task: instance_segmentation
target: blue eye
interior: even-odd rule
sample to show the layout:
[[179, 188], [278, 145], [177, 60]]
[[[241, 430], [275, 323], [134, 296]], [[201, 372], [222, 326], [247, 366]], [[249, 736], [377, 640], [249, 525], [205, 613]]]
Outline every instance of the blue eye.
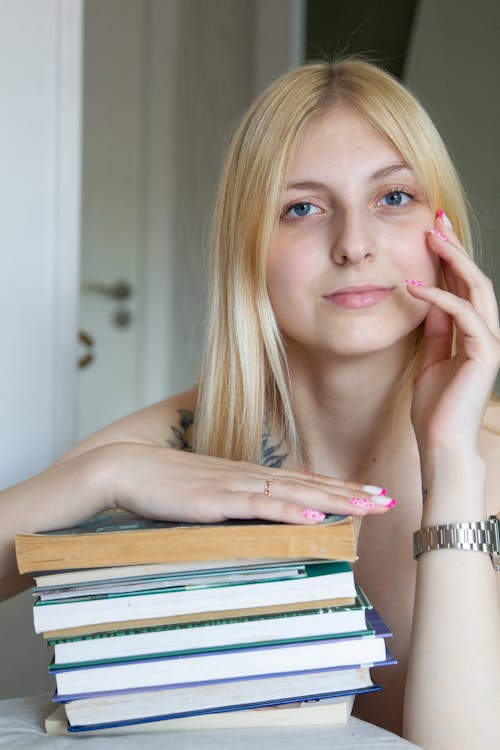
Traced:
[[381, 200], [380, 203], [387, 206], [393, 206], [398, 207], [406, 204], [412, 200], [414, 196], [408, 193], [401, 190], [394, 190], [384, 195]]
[[286, 208], [285, 209], [283, 215], [287, 218], [301, 218], [306, 217], [319, 211], [320, 209], [312, 203], [306, 202], [298, 202]]

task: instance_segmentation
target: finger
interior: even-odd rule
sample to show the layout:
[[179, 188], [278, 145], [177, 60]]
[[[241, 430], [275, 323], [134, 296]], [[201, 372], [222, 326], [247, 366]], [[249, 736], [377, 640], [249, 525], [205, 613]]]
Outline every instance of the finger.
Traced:
[[[371, 495], [387, 495], [386, 489], [372, 485], [365, 485], [361, 482], [349, 480], [342, 480], [331, 476], [318, 473], [312, 473], [306, 470], [300, 471], [257, 466], [250, 464], [245, 464], [251, 469], [252, 479], [262, 483], [262, 487], [266, 478], [273, 477], [276, 479], [291, 480], [301, 484], [310, 485], [315, 485], [332, 491], [339, 490], [341, 494], [355, 493], [356, 494], [364, 494], [367, 498]], [[364, 490], [365, 486], [369, 487], [368, 491]], [[257, 489], [253, 482], [252, 488]], [[256, 474], [255, 469], [259, 472]]]
[[446, 313], [436, 306], [432, 305], [424, 323], [424, 338], [425, 344], [422, 368], [424, 369], [433, 364], [450, 358], [452, 354], [453, 344], [453, 319]]
[[364, 516], [370, 513], [383, 514], [388, 510], [374, 506], [372, 508], [352, 505], [344, 499], [332, 500], [328, 503], [330, 510], [322, 510], [308, 506], [307, 502], [301, 504], [289, 499], [281, 497], [269, 497], [261, 493], [229, 492], [221, 509], [223, 519], [239, 519], [243, 520], [256, 518], [274, 522], [308, 525], [319, 524], [329, 514]]
[[[316, 510], [328, 514], [346, 514], [363, 515], [366, 511], [375, 513], [384, 512], [394, 505], [395, 501], [386, 495], [374, 494], [372, 488], [366, 490], [347, 488], [333, 488], [311, 482], [298, 481], [288, 478], [273, 478], [267, 486], [268, 492], [268, 497], [294, 503], [302, 508]], [[259, 491], [251, 494], [258, 496], [264, 494], [265, 487]]]
[[444, 260], [448, 267], [448, 281], [453, 273], [458, 285], [460, 296], [467, 298], [485, 321], [492, 331], [498, 328], [499, 321], [498, 316], [498, 306], [494, 295], [492, 282], [479, 268], [461, 246], [451, 241], [448, 236], [438, 230], [432, 229], [428, 231], [429, 247]]
[[474, 358], [481, 356], [488, 358], [488, 353], [491, 348], [492, 334], [483, 318], [477, 313], [470, 302], [439, 288], [421, 286], [417, 287], [407, 286], [408, 290], [411, 295], [434, 305], [443, 312], [451, 316], [459, 334], [462, 334], [462, 340], [466, 354]]
[[441, 265], [443, 277], [447, 290], [456, 295], [461, 296], [458, 283], [455, 275], [452, 270], [449, 266], [445, 261], [441, 261]]

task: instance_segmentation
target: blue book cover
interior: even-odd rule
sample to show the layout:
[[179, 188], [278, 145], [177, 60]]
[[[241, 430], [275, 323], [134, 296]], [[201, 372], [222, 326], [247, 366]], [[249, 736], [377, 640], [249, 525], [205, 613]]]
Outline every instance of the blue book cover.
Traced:
[[130, 727], [162, 721], [206, 714], [213, 714], [255, 709], [301, 702], [318, 702], [326, 699], [347, 697], [347, 696], [381, 691], [380, 685], [374, 683], [370, 686], [347, 691], [325, 692], [313, 695], [298, 695], [294, 698], [278, 699], [266, 702], [255, 702], [234, 706], [229, 705], [215, 709], [183, 712], [172, 714], [166, 714], [139, 719], [88, 725], [67, 725], [67, 731], [73, 733], [83, 733], [92, 731], [122, 727]]

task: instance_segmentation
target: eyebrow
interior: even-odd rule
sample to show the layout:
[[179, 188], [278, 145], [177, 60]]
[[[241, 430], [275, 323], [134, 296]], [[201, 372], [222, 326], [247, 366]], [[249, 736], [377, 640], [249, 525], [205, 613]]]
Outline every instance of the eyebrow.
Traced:
[[[413, 171], [406, 162], [400, 162], [380, 169], [371, 174], [368, 179], [372, 181], [387, 177], [398, 171]], [[289, 183], [286, 186], [286, 191], [293, 190], [313, 190], [318, 189], [327, 191], [329, 186], [320, 181], [308, 180]]]
[[387, 177], [396, 172], [404, 170], [407, 171], [413, 171], [406, 162], [400, 162], [378, 170], [371, 175], [369, 179], [374, 180]]

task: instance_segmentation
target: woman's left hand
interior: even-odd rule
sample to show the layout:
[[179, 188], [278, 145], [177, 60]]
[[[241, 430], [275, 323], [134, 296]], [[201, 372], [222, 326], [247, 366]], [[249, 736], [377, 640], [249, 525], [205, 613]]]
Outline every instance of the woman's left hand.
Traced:
[[433, 459], [464, 456], [467, 451], [478, 452], [477, 439], [487, 403], [491, 393], [500, 362], [500, 334], [498, 308], [491, 281], [478, 267], [462, 247], [454, 232], [440, 216], [428, 234], [428, 248], [441, 258], [441, 264], [447, 288], [408, 285], [409, 294], [432, 305], [425, 322], [423, 363], [415, 385], [412, 407], [412, 418], [421, 456]]

